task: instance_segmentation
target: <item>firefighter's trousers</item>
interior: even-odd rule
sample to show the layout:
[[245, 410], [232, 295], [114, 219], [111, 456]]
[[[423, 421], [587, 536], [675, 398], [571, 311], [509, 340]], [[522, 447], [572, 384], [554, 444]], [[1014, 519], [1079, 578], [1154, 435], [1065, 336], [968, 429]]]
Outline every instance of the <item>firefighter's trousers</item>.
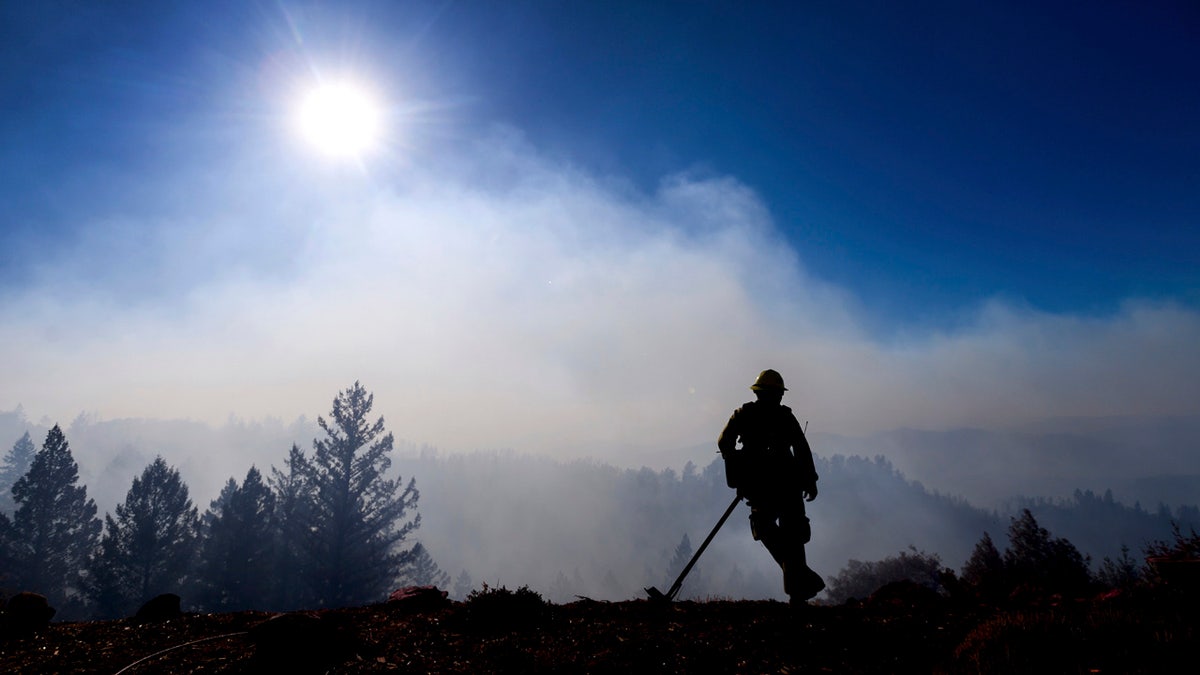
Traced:
[[760, 499], [752, 500], [750, 518], [752, 534], [755, 540], [761, 541], [782, 569], [785, 592], [794, 600], [806, 600], [814, 596], [824, 588], [824, 583], [816, 573], [808, 568], [804, 546], [811, 538], [811, 530], [802, 499], [794, 499], [778, 502]]

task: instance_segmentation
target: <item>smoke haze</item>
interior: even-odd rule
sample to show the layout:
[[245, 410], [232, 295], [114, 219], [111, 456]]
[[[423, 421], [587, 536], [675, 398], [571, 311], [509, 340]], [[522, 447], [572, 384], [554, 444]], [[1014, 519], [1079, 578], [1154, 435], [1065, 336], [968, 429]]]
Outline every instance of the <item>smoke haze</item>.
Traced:
[[[596, 176], [538, 152], [512, 130], [503, 129], [432, 162], [400, 165], [390, 176], [308, 168], [266, 172], [267, 157], [246, 157], [231, 174], [160, 177], [139, 189], [143, 201], [94, 215], [81, 237], [39, 251], [39, 270], [0, 298], [6, 320], [0, 326], [0, 407], [64, 422], [85, 411], [99, 419], [150, 418], [222, 422], [227, 418], [288, 420], [325, 410], [333, 394], [359, 378], [376, 394], [377, 410], [400, 435], [450, 451], [507, 448], [560, 458], [589, 457], [622, 465], [678, 465], [674, 449], [710, 442], [759, 369], [774, 366], [790, 383], [789, 404], [818, 431], [855, 436], [896, 429], [1011, 429], [1063, 417], [1195, 415], [1200, 412], [1200, 315], [1186, 306], [1131, 298], [1115, 313], [1095, 316], [1045, 313], [997, 298], [940, 323], [881, 328], [871, 318], [869, 301], [807, 275], [802, 256], [775, 231], [768, 206], [734, 177], [700, 173], [668, 176], [649, 194], [614, 176]], [[116, 172], [107, 181], [132, 181]]]

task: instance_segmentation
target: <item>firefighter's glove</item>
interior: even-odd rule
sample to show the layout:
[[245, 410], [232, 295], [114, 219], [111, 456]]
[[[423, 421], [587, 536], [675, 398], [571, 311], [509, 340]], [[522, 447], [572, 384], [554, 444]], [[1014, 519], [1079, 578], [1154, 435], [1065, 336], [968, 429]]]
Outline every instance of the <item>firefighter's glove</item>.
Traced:
[[817, 496], [818, 492], [815, 482], [802, 489], [802, 494], [807, 502], [812, 502]]

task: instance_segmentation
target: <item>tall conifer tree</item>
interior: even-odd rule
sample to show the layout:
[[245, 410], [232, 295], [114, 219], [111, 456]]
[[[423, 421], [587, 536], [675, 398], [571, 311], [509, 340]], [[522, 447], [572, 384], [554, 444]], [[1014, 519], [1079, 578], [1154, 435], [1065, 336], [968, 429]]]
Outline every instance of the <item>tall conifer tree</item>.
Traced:
[[184, 588], [194, 557], [200, 516], [188, 496], [188, 490], [176, 469], [168, 466], [162, 457], [157, 457], [132, 484], [124, 502], [116, 507], [116, 517], [106, 514], [105, 529], [99, 552], [91, 562], [92, 582], [88, 589], [99, 613], [104, 617], [126, 616], [144, 602], [157, 594], [180, 591]]
[[240, 486], [231, 478], [204, 517], [202, 550], [198, 573], [201, 589], [200, 600], [205, 610], [228, 611], [254, 608], [265, 609], [270, 605], [270, 581], [275, 576], [272, 572], [276, 540], [273, 516], [275, 498], [256, 467], [251, 467]]
[[25, 432], [14, 444], [12, 448], [5, 456], [3, 462], [0, 466], [0, 510], [11, 514], [15, 509], [15, 503], [11, 491], [18, 479], [27, 473], [32, 463], [35, 452], [35, 447], [29, 433]]
[[420, 586], [434, 586], [440, 589], [448, 590], [451, 579], [449, 574], [441, 570], [428, 551], [421, 543], [417, 543], [412, 548], [402, 571], [402, 581], [406, 584]]
[[5, 513], [0, 512], [0, 588], [12, 588], [16, 580], [17, 567], [15, 557], [15, 535], [11, 521]]
[[15, 566], [15, 574], [21, 589], [35, 591], [44, 595], [55, 605], [61, 608], [75, 603], [81, 597], [82, 573], [101, 530], [95, 502], [87, 496], [86, 487], [78, 485], [78, 468], [60, 427], [56, 425], [49, 432], [42, 449], [34, 456], [28, 472], [17, 480], [11, 490], [17, 506], [10, 529], [11, 549], [10, 555]]
[[[686, 532], [678, 544], [668, 565], [667, 577], [664, 582], [667, 589], [673, 586], [674, 582], [693, 557], [693, 548]], [[706, 584], [698, 569], [694, 569], [690, 574], [687, 586], [693, 590]], [[688, 593], [688, 597], [696, 594]], [[683, 586], [681, 586], [681, 595]]]
[[276, 543], [273, 566], [277, 572], [272, 584], [271, 608], [287, 610], [317, 605], [316, 591], [311, 586], [313, 561], [307, 547], [314, 497], [313, 485], [305, 478], [310, 470], [304, 452], [293, 443], [283, 469], [272, 467], [269, 482], [274, 498], [274, 519], [276, 530]]
[[358, 605], [382, 600], [397, 582], [413, 553], [401, 548], [406, 537], [419, 526], [419, 514], [413, 516], [419, 494], [412, 479], [404, 487], [399, 480], [386, 478], [393, 442], [393, 434], [384, 432], [383, 417], [371, 422], [368, 418], [373, 405], [373, 397], [357, 380], [352, 387], [339, 393], [333, 402], [330, 421], [319, 416], [318, 421], [327, 438], [314, 440], [314, 456], [304, 463], [306, 480], [312, 488], [313, 500], [306, 546], [314, 565], [309, 571], [311, 583], [322, 603], [328, 606]]

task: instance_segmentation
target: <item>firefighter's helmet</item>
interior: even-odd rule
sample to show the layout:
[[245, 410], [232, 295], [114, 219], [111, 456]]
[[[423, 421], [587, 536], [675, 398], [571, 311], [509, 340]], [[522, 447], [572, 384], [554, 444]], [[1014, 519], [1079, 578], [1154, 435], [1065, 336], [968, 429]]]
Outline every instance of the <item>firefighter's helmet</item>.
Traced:
[[772, 369], [768, 369], [761, 372], [754, 383], [750, 388], [754, 391], [772, 390], [781, 391], [787, 391], [782, 376], [776, 371]]

